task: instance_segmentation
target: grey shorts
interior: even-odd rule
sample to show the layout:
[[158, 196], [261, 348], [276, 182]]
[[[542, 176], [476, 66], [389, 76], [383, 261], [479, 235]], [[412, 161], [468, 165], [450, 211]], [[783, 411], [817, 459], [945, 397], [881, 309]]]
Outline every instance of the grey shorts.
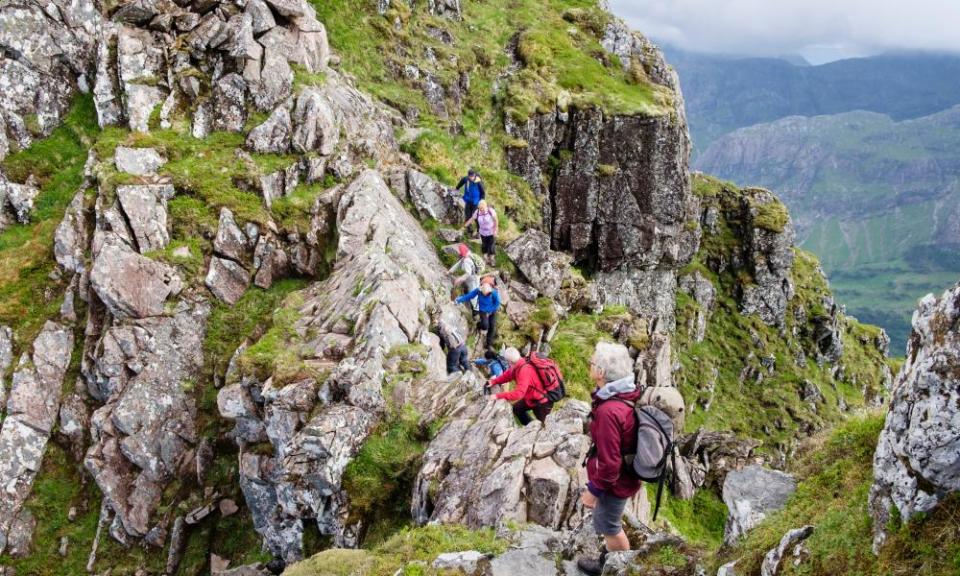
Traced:
[[597, 504], [593, 511], [592, 520], [595, 531], [599, 534], [605, 536], [614, 536], [618, 534], [622, 531], [622, 517], [628, 500], [624, 498], [618, 498], [608, 494], [603, 494], [598, 500]]

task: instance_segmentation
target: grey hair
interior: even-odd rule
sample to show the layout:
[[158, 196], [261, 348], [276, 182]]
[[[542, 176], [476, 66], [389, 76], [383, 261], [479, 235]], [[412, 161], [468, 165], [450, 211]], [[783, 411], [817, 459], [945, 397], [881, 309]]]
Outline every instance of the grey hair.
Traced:
[[625, 378], [633, 374], [633, 369], [634, 363], [627, 348], [623, 345], [618, 343], [602, 342], [597, 343], [592, 361], [595, 367], [604, 372], [604, 380], [608, 383]]
[[509, 347], [504, 350], [502, 354], [503, 358], [512, 364], [520, 360], [521, 356], [520, 352], [514, 347]]

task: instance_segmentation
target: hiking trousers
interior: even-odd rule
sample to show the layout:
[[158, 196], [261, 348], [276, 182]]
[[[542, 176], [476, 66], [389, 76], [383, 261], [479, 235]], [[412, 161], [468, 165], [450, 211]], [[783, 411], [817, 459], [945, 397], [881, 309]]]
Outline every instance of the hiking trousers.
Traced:
[[493, 349], [495, 337], [496, 337], [496, 324], [497, 312], [492, 312], [488, 313], [484, 312], [479, 313], [478, 329], [481, 331], [486, 331], [486, 336], [485, 345], [486, 349]]
[[513, 413], [524, 427], [533, 420], [529, 414], [531, 410], [538, 421], [543, 422], [552, 410], [553, 403], [549, 401], [535, 406], [529, 406], [523, 398], [513, 405]]
[[447, 351], [447, 373], [450, 374], [459, 371], [466, 373], [470, 367], [468, 358], [469, 354], [466, 344], [462, 344]]

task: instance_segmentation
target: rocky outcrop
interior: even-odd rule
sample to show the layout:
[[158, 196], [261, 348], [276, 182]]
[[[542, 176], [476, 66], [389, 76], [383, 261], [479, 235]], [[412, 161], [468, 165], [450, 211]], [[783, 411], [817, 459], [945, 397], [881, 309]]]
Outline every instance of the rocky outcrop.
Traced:
[[723, 500], [729, 512], [724, 535], [724, 544], [732, 546], [745, 534], [765, 519], [767, 515], [783, 507], [789, 497], [796, 489], [796, 480], [791, 476], [779, 471], [767, 469], [759, 466], [751, 465], [740, 470], [729, 472], [723, 484]]
[[[162, 156], [153, 148], [131, 148], [122, 146], [118, 146], [115, 151], [115, 163], [118, 171], [138, 176], [144, 176], [157, 173], [155, 172], [166, 163], [166, 159]], [[172, 189], [170, 192], [172, 197]]]
[[506, 129], [511, 136], [524, 144], [508, 148], [507, 158], [510, 169], [521, 176], [544, 198], [544, 219], [553, 249], [571, 252], [575, 263], [596, 271], [600, 295], [607, 304], [625, 304], [643, 316], [662, 318], [669, 325], [673, 324], [674, 304], [672, 295], [676, 287], [675, 271], [688, 262], [698, 246], [697, 202], [691, 191], [687, 168], [690, 146], [678, 82], [658, 51], [638, 36], [637, 44], [623, 47], [624, 55], [636, 56], [644, 69], [653, 72], [649, 77], [674, 94], [674, 113], [650, 117], [608, 115], [597, 109], [571, 107], [551, 113], [535, 115], [521, 124], [508, 117]]
[[[32, 353], [22, 355], [12, 378], [5, 418], [0, 429], [0, 483], [3, 487], [4, 496], [0, 501], [0, 551], [8, 550], [11, 554], [21, 556], [27, 554], [35, 520], [23, 506], [31, 491], [33, 482], [40, 469], [47, 442], [56, 422], [61, 399], [63, 381], [73, 352], [73, 333], [64, 326], [48, 321], [34, 342]], [[9, 362], [9, 339], [6, 344], [0, 340], [0, 366]]]
[[[356, 538], [354, 527], [347, 525], [347, 496], [339, 489], [343, 471], [387, 406], [383, 388], [387, 375], [385, 364], [392, 349], [413, 344], [422, 351], [427, 377], [440, 378], [446, 375], [437, 337], [429, 333], [428, 310], [439, 309], [452, 320], [462, 323], [459, 312], [449, 301], [446, 274], [426, 236], [388, 188], [380, 174], [369, 169], [339, 193], [335, 201], [339, 234], [335, 267], [330, 279], [304, 290], [294, 301], [293, 341], [284, 345], [294, 351], [295, 359], [285, 359], [284, 373], [277, 372], [263, 382], [256, 374], [246, 374], [220, 391], [218, 400], [221, 416], [236, 422], [234, 438], [241, 447], [267, 441], [272, 448], [267, 454], [241, 451], [241, 485], [256, 528], [273, 554], [288, 562], [301, 558], [304, 523], [315, 520], [323, 533], [336, 536], [334, 541], [350, 545]], [[289, 365], [304, 367], [291, 378]]]
[[679, 283], [679, 289], [693, 298], [697, 305], [694, 315], [689, 319], [689, 323], [686, 327], [694, 342], [702, 342], [706, 336], [707, 323], [716, 305], [717, 297], [716, 290], [711, 281], [699, 271], [695, 271], [680, 278]]
[[[444, 417], [447, 422], [427, 449], [416, 482], [412, 506], [414, 518], [418, 523], [435, 522], [466, 525], [475, 528], [513, 522], [521, 523], [530, 522], [556, 529], [573, 527], [582, 519], [585, 511], [579, 503], [579, 491], [585, 480], [581, 463], [591, 441], [585, 431], [589, 405], [571, 399], [548, 417], [545, 426], [536, 421], [525, 427], [517, 427], [508, 402], [486, 402], [479, 394], [479, 382], [468, 392], [459, 394], [460, 399]], [[641, 491], [629, 508], [635, 516], [645, 519], [648, 513], [645, 492]], [[445, 389], [437, 394], [450, 394]]]
[[795, 289], [791, 275], [795, 257], [794, 250], [795, 234], [792, 222], [785, 206], [769, 191], [757, 188], [733, 189], [725, 185], [719, 185], [719, 194], [704, 197], [701, 218], [705, 237], [715, 245], [722, 243], [723, 248], [707, 258], [707, 266], [716, 273], [733, 272], [740, 276], [736, 296], [741, 314], [755, 314], [768, 326], [785, 327], [788, 304], [794, 297]]
[[776, 576], [779, 572], [781, 562], [785, 554], [800, 543], [808, 538], [814, 531], [814, 526], [809, 525], [800, 528], [789, 530], [781, 539], [778, 545], [769, 551], [765, 556], [761, 566], [761, 576]]
[[874, 458], [874, 482], [870, 494], [870, 509], [874, 524], [874, 547], [878, 550], [885, 540], [887, 526], [894, 508], [904, 520], [932, 509], [948, 494], [960, 490], [960, 391], [960, 331], [957, 326], [960, 315], [960, 284], [943, 293], [939, 299], [930, 294], [921, 300], [912, 320], [913, 329], [908, 344], [906, 361], [894, 384], [890, 407]]
[[568, 273], [571, 260], [569, 256], [562, 252], [555, 252], [550, 249], [550, 238], [543, 232], [536, 230], [528, 230], [506, 247], [507, 254], [531, 284], [535, 288], [545, 297], [552, 298], [558, 294]]
[[177, 295], [183, 287], [182, 280], [173, 268], [150, 259], [137, 253], [116, 234], [110, 233], [104, 235], [103, 242], [95, 256], [90, 274], [91, 285], [99, 298], [112, 314], [118, 317], [139, 319], [163, 314], [168, 297]]
[[153, 526], [152, 518], [167, 484], [193, 464], [192, 447], [197, 442], [194, 401], [183, 383], [197, 380], [202, 366], [202, 342], [210, 305], [202, 301], [180, 301], [169, 315], [119, 322], [110, 326], [98, 326], [102, 331], [94, 339], [88, 328], [88, 343], [84, 354], [83, 373], [92, 396], [104, 403], [93, 412], [91, 419], [92, 444], [85, 456], [84, 465], [96, 482], [115, 518], [109, 533], [123, 543], [131, 537], [144, 537]]
[[5, 56], [0, 63], [0, 160], [11, 151], [29, 146], [36, 134], [42, 137], [49, 135], [64, 117], [74, 93], [89, 90], [100, 27], [103, 19], [93, 2], [84, 0], [71, 2], [58, 0], [49, 4], [9, 3], [0, 7], [0, 42]]

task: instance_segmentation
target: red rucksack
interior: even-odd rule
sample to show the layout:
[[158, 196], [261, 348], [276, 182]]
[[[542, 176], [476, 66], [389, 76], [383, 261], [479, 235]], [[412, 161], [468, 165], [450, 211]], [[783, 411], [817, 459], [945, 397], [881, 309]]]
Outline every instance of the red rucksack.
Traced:
[[526, 358], [526, 362], [536, 370], [541, 387], [540, 390], [548, 401], [554, 403], [565, 397], [565, 384], [560, 370], [555, 361], [538, 352], [532, 351]]

